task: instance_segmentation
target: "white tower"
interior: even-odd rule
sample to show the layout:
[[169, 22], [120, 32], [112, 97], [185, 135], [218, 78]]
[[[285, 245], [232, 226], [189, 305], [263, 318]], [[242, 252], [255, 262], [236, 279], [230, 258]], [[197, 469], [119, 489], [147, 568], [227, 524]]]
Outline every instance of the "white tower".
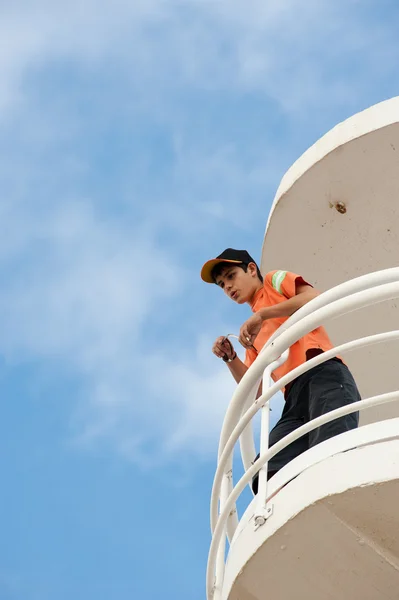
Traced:
[[[397, 600], [399, 596], [399, 330], [399, 182], [399, 98], [393, 98], [356, 115], [334, 128], [316, 143], [288, 170], [281, 182], [268, 220], [262, 253], [261, 270], [284, 269], [299, 273], [321, 290], [330, 289], [295, 313], [267, 344], [238, 387], [227, 411], [221, 435], [218, 464], [211, 502], [212, 541], [209, 558], [207, 580], [208, 599], [222, 600]], [[361, 427], [322, 443], [299, 456], [266, 482], [266, 461], [298, 432], [268, 450], [268, 399], [287, 382], [282, 380], [268, 389], [269, 376], [292, 343], [319, 325], [324, 324], [337, 348], [318, 357], [286, 377], [291, 379], [334, 354], [343, 355], [359, 386], [363, 400], [359, 404], [334, 411], [302, 427], [303, 433], [349, 410], [361, 410]], [[234, 502], [263, 462], [257, 494], [238, 521]], [[261, 457], [255, 466], [251, 419], [262, 405]], [[232, 449], [239, 440], [245, 473], [237, 483], [232, 476]], [[255, 403], [255, 393], [262, 376], [265, 382], [262, 400]], [[225, 538], [230, 542], [225, 565]]]

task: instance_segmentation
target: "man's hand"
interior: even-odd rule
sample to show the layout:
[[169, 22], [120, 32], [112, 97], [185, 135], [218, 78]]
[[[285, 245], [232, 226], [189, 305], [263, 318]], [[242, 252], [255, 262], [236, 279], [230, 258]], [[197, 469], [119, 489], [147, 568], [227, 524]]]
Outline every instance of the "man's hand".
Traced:
[[229, 340], [224, 336], [220, 336], [215, 341], [212, 348], [212, 352], [218, 357], [223, 359], [227, 357], [227, 359], [232, 359], [236, 354], [233, 346]]
[[264, 319], [262, 317], [260, 313], [256, 313], [248, 319], [242, 326], [240, 329], [239, 340], [244, 348], [251, 348], [255, 339], [257, 336], [261, 328]]

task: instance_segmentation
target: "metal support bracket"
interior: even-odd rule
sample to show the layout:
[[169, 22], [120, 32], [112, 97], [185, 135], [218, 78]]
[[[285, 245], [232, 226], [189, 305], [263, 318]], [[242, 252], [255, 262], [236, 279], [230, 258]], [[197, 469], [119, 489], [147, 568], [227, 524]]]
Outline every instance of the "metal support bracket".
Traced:
[[267, 519], [271, 517], [273, 513], [273, 504], [269, 504], [264, 510], [259, 513], [255, 515], [254, 519], [255, 527], [254, 526], [255, 531], [265, 524], [267, 520]]

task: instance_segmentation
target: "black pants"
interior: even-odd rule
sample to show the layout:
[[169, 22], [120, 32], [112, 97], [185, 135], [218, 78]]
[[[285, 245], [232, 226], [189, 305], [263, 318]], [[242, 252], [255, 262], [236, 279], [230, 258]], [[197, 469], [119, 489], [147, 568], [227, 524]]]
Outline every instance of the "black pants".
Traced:
[[[270, 433], [269, 438], [269, 448], [299, 427], [313, 419], [338, 408], [357, 401], [361, 399], [358, 389], [352, 375], [347, 367], [338, 359], [331, 359], [320, 365], [315, 367], [295, 380], [286, 394], [284, 410], [280, 419]], [[282, 450], [268, 462], [268, 479], [294, 458], [313, 446], [334, 436], [358, 427], [358, 412], [334, 420], [303, 436]], [[258, 484], [258, 475], [253, 478], [253, 491], [257, 494]]]

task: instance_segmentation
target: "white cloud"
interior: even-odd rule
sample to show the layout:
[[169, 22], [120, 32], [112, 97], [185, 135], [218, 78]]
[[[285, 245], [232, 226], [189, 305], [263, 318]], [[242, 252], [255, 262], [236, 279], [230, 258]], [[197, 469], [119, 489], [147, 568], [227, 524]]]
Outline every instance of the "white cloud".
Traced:
[[[0, 24], [0, 37], [5, 49], [0, 60], [0, 85], [3, 108], [24, 100], [22, 92], [24, 79], [47, 66], [54, 66], [59, 61], [70, 60], [84, 70], [117, 69], [126, 76], [132, 90], [139, 91], [151, 105], [160, 105], [159, 90], [176, 92], [182, 85], [201, 89], [259, 91], [276, 100], [283, 109], [296, 111], [320, 103], [321, 99], [330, 106], [348, 101], [347, 95], [356, 94], [358, 85], [364, 86], [366, 73], [377, 76], [382, 67], [385, 72], [396, 67], [397, 46], [393, 44], [396, 28], [385, 23], [384, 29], [366, 21], [367, 8], [355, 0], [341, 0], [333, 4], [327, 0], [288, 0], [266, 3], [259, 0], [209, 1], [149, 0], [131, 3], [124, 0], [81, 3], [75, 0], [67, 4], [57, 1], [44, 0], [36, 3], [20, 1], [3, 6]], [[345, 73], [348, 55], [359, 65], [357, 72]]]
[[[0, 168], [0, 272], [3, 284], [0, 295], [0, 350], [12, 363], [35, 359], [79, 378], [82, 398], [74, 424], [82, 441], [107, 440], [126, 457], [147, 460], [149, 446], [172, 454], [186, 448], [205, 458], [215, 446], [223, 415], [234, 384], [209, 352], [212, 327], [222, 311], [215, 300], [212, 326], [202, 331], [210, 310], [189, 296], [197, 311], [193, 318], [182, 297], [194, 275], [184, 270], [196, 248], [218, 244], [222, 233], [249, 235], [257, 221], [266, 221], [265, 199], [287, 159], [281, 148], [311, 131], [311, 124], [342, 106], [348, 111], [384, 76], [388, 81], [396, 68], [398, 55], [395, 24], [381, 28], [365, 19], [359, 2], [234, 0], [206, 1], [167, 0], [63, 2], [49, 0], [35, 3], [18, 1], [1, 7], [0, 36], [5, 51], [0, 55], [0, 121], [2, 160]], [[96, 162], [91, 131], [104, 132], [120, 119], [125, 119], [126, 136], [137, 141], [136, 156], [115, 175], [109, 174], [111, 195], [105, 201], [95, 179], [105, 180]], [[166, 176], [158, 170], [156, 140], [146, 157], [146, 137], [157, 124], [165, 128], [172, 154]], [[238, 133], [216, 133], [227, 99], [238, 97], [242, 106]], [[252, 116], [248, 96], [264, 103], [268, 116], [252, 137], [244, 138]], [[124, 210], [113, 210], [120, 192]], [[145, 172], [146, 160], [155, 162], [154, 170]], [[56, 73], [56, 84], [40, 87]], [[73, 85], [64, 74], [72, 72], [78, 81]], [[190, 335], [184, 342], [176, 323]], [[139, 191], [144, 178], [151, 191]], [[286, 113], [280, 128], [274, 124]], [[85, 111], [80, 106], [81, 94], [85, 101]], [[201, 106], [206, 97], [211, 106]]]
[[[223, 417], [234, 388], [232, 377], [214, 361], [213, 365], [203, 359], [200, 364], [182, 359], [170, 360], [164, 355], [160, 356], [147, 355], [140, 360], [133, 356], [135, 365], [139, 364], [141, 369], [129, 374], [127, 369], [122, 369], [116, 382], [103, 386], [98, 382], [94, 404], [83, 408], [76, 421], [79, 443], [84, 445], [96, 443], [109, 444], [125, 457], [143, 467], [166, 462], [179, 456], [195, 456], [201, 459], [214, 458]], [[207, 369], [203, 370], [205, 362], [209, 363]]]
[[[193, 456], [201, 460], [215, 460], [218, 444], [218, 440], [226, 411], [236, 385], [225, 365], [210, 352], [213, 339], [208, 335], [200, 334], [197, 339], [187, 341], [182, 355], [172, 343], [169, 352], [160, 345], [151, 353], [145, 353], [141, 356], [135, 355], [105, 373], [97, 373], [95, 392], [91, 403], [82, 407], [75, 424], [79, 435], [76, 441], [85, 446], [92, 446], [94, 442], [113, 446], [123, 456], [144, 468], [150, 467], [179, 457], [182, 464], [188, 465]], [[276, 395], [272, 400], [271, 425], [276, 424], [282, 409], [282, 395]], [[255, 442], [258, 446], [259, 428], [257, 423], [255, 429]], [[136, 368], [132, 369], [132, 359]]]
[[[0, 309], [3, 333], [1, 343], [4, 353], [15, 357], [29, 353], [45, 356], [68, 354], [71, 361], [89, 369], [92, 364], [97, 365], [115, 357], [117, 353], [131, 348], [136, 341], [138, 328], [155, 304], [178, 290], [178, 270], [144, 232], [126, 227], [121, 223], [114, 224], [111, 219], [104, 221], [85, 205], [71, 204], [54, 210], [48, 205], [49, 213], [38, 220], [33, 211], [24, 215], [7, 216], [9, 232], [18, 232], [22, 223], [22, 233], [17, 238], [12, 248], [10, 241], [0, 247], [4, 252], [13, 253], [15, 263], [21, 262], [19, 268], [8, 274], [7, 285], [0, 297]], [[157, 291], [153, 292], [155, 272]]]

